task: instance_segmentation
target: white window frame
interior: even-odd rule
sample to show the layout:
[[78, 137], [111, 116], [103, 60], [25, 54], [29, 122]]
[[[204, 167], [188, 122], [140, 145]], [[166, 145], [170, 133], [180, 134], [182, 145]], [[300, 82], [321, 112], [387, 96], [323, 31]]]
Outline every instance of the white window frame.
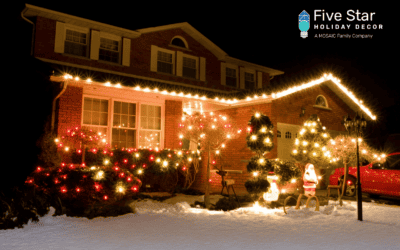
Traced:
[[236, 70], [236, 86], [234, 87], [239, 88], [239, 73], [238, 66], [236, 65], [231, 64], [227, 63], [225, 65], [225, 85], [231, 87], [233, 86], [226, 85], [226, 68], [228, 68]]
[[245, 68], [244, 71], [243, 79], [244, 81], [243, 83], [245, 90], [246, 88], [245, 84], [246, 80], [245, 75], [246, 73], [253, 74], [254, 86], [253, 90], [257, 88], [256, 73], [256, 71], [252, 69]]
[[176, 69], [175, 71], [176, 65], [175, 59], [176, 57], [176, 53], [175, 51], [162, 48], [158, 47], [154, 45], [151, 45], [151, 56], [150, 71], [151, 71], [164, 74], [170, 74], [168, 73], [162, 72], [157, 70], [158, 66], [158, 51], [159, 51], [167, 53], [172, 54], [172, 75], [175, 75]]
[[[81, 122], [81, 127], [98, 127], [105, 128], [107, 132], [106, 137], [107, 142], [112, 148], [111, 142], [112, 144], [112, 129], [114, 128], [113, 124], [114, 120], [114, 103], [115, 101], [128, 103], [132, 103], [136, 104], [136, 110], [135, 129], [131, 128], [126, 129], [131, 129], [136, 131], [135, 136], [136, 140], [135, 142], [136, 148], [140, 149], [139, 148], [140, 144], [139, 138], [141, 130], [146, 131], [156, 131], [160, 133], [160, 142], [159, 149], [164, 149], [165, 124], [165, 104], [159, 103], [155, 103], [150, 101], [142, 100], [134, 101], [136, 100], [125, 99], [110, 97], [99, 96], [90, 94], [83, 94], [82, 99]], [[84, 100], [86, 97], [89, 98], [99, 99], [108, 101], [108, 116], [107, 121], [108, 125], [106, 126], [83, 124], [84, 114]], [[141, 121], [140, 117], [141, 111], [141, 106], [142, 104], [161, 107], [161, 113], [160, 130], [151, 129], [141, 129]]]
[[[108, 98], [90, 95], [83, 95], [82, 100], [81, 122], [81, 127], [86, 127], [101, 128], [105, 128], [106, 130], [106, 139], [108, 142], [111, 137], [110, 136], [110, 114], [111, 110], [110, 99]], [[84, 124], [84, 99], [86, 98], [90, 98], [95, 99], [106, 100], [108, 101], [107, 120], [107, 126], [101, 125]]]
[[[140, 135], [140, 131], [152, 131], [159, 132], [160, 134], [160, 147], [158, 148], [161, 148], [163, 144], [163, 136], [165, 128], [163, 131], [164, 126], [163, 121], [164, 112], [163, 105], [162, 105], [158, 103], [154, 103], [142, 102], [140, 103], [139, 104], [139, 122], [138, 126], [137, 143], [137, 147], [138, 149], [141, 148], [140, 142], [139, 140]], [[160, 120], [160, 130], [154, 129], [142, 129], [142, 121], [141, 119], [142, 105], [157, 106], [161, 107], [160, 108], [161, 115]]]
[[[100, 57], [101, 43], [101, 38], [104, 38], [109, 39], [114, 41], [118, 41], [118, 60], [117, 64], [121, 64], [122, 56], [121, 50], [122, 46], [122, 37], [120, 36], [114, 35], [109, 33], [103, 32], [100, 31], [99, 34], [99, 61], [103, 62], [114, 63], [116, 62], [113, 62], [105, 60], [101, 60]], [[105, 50], [107, 50], [106, 48]]]
[[[183, 58], [187, 58], [194, 59], [196, 63], [196, 74], [194, 79], [199, 79], [199, 57], [194, 56], [186, 54], [183, 54], [182, 57], [182, 75], [183, 73]], [[183, 75], [181, 76], [186, 77], [188, 76], [184, 76]], [[189, 78], [193, 79], [194, 78], [188, 77]]]
[[[189, 50], [189, 47], [187, 42], [186, 39], [185, 39], [181, 36], [174, 36], [170, 41], [169, 46], [182, 49], [186, 49]], [[181, 40], [182, 40], [185, 45], [185, 48], [175, 45], [172, 44], [172, 41], [176, 38], [177, 38]]]
[[[329, 106], [326, 98], [322, 95], [318, 95], [316, 99], [315, 98], [314, 106], [319, 107], [325, 108], [329, 108]], [[316, 103], [319, 97], [322, 97], [324, 99], [326, 106], [318, 105]]]
[[135, 130], [135, 144], [137, 149], [138, 147], [137, 148], [138, 142], [138, 112], [138, 102], [133, 101], [124, 99], [115, 98], [111, 98], [112, 105], [111, 110], [112, 111], [110, 119], [111, 120], [110, 127], [110, 140], [109, 140], [111, 147], [113, 147], [112, 142], [113, 141], [112, 134], [112, 129], [116, 128], [120, 128], [119, 127], [114, 127], [114, 106], [115, 102], [118, 102], [131, 103], [136, 105], [136, 110], [135, 108], [136, 113], [135, 122], [135, 128], [124, 127], [120, 127], [123, 129]]
[[65, 53], [65, 44], [67, 37], [67, 30], [78, 31], [76, 32], [85, 33], [86, 35], [86, 55], [82, 57], [87, 57], [88, 59], [90, 51], [89, 53], [90, 48], [89, 44], [90, 36], [90, 30], [87, 28], [77, 26], [66, 23], [64, 24], [63, 37], [63, 53], [67, 55], [75, 56], [79, 56], [80, 55], [68, 54], [70, 53]]

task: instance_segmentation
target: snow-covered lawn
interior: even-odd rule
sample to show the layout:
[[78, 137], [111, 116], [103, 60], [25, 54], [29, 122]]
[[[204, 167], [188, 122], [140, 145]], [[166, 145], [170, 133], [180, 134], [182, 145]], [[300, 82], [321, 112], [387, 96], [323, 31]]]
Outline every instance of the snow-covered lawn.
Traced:
[[53, 217], [54, 209], [37, 223], [30, 223], [22, 229], [0, 230], [0, 249], [75, 249], [94, 249], [98, 250], [105, 249], [209, 249], [323, 249], [345, 250], [350, 249], [400, 249], [400, 207], [388, 206], [372, 203], [363, 203], [363, 222], [357, 220], [356, 202], [346, 202], [342, 208], [332, 201], [326, 206], [321, 206], [319, 213], [313, 208], [297, 210], [290, 207], [286, 216], [282, 209], [272, 209], [249, 207], [226, 212], [220, 211], [210, 211], [198, 208], [191, 208], [189, 204], [202, 198], [197, 196], [179, 196], [162, 202], [147, 200], [132, 203], [138, 213], [106, 218], [99, 217], [92, 220], [62, 216]]

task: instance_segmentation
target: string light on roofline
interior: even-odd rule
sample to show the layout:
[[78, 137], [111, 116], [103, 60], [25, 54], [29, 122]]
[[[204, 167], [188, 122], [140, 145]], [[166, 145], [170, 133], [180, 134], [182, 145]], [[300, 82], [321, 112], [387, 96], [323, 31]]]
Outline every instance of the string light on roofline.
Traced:
[[[328, 80], [330, 80], [339, 88], [353, 101], [368, 115], [371, 119], [376, 120], [376, 116], [372, 114], [370, 110], [363, 105], [363, 101], [356, 98], [354, 94], [341, 84], [339, 79], [331, 75], [333, 74], [325, 74], [318, 79], [296, 86], [280, 92], [271, 94], [272, 99], [276, 99], [308, 88], [312, 87]], [[181, 92], [180, 94], [176, 94], [174, 91], [170, 92], [163, 90], [162, 94], [175, 96], [178, 95], [182, 97], [194, 98], [198, 99], [207, 100], [213, 100], [222, 103], [226, 103], [231, 104], [240, 102], [236, 99], [231, 100], [227, 100], [223, 98], [215, 97], [214, 99], [208, 98], [205, 96], [200, 97], [196, 94], [189, 93], [185, 95]], [[260, 96], [256, 95], [253, 97], [247, 96], [243, 101], [259, 100], [259, 97], [267, 98], [268, 97], [265, 93]], [[143, 89], [139, 86], [135, 86], [134, 90], [140, 91], [149, 92], [148, 88]], [[65, 74], [63, 79], [74, 79], [70, 74]], [[122, 88], [121, 84], [118, 84], [113, 87]], [[90, 84], [92, 81], [90, 78], [85, 81]], [[104, 83], [107, 86], [112, 86], [110, 82]], [[75, 77], [75, 81], [79, 81], [79, 77]], [[158, 92], [158, 89], [154, 89], [153, 92]]]

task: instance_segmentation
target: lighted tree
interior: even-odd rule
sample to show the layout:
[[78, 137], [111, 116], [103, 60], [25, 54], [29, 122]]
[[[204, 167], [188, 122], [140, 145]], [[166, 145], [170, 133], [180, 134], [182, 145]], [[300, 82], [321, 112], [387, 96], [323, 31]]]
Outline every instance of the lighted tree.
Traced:
[[[317, 115], [313, 115], [305, 121], [304, 126], [300, 130], [298, 134], [298, 138], [296, 138], [293, 151], [291, 152], [291, 156], [295, 159], [301, 172], [302, 176], [304, 175], [305, 171], [305, 166], [308, 162], [316, 166], [325, 166], [329, 164], [332, 157], [330, 152], [327, 148], [328, 143], [331, 138], [325, 127], [323, 127]], [[300, 190], [303, 190], [302, 185], [304, 180], [300, 179]]]
[[210, 158], [212, 153], [216, 158], [216, 154], [225, 147], [227, 140], [236, 138], [237, 134], [241, 132], [241, 130], [237, 128], [234, 122], [227, 117], [222, 115], [217, 115], [211, 112], [209, 114], [203, 113], [204, 114], [196, 113], [182, 117], [182, 123], [179, 125], [181, 130], [179, 135], [180, 139], [186, 139], [197, 145], [200, 151], [204, 150], [208, 153], [207, 170], [207, 175], [205, 197], [205, 205], [208, 209], [210, 206], [210, 186], [209, 182], [210, 176]]
[[[330, 152], [333, 159], [330, 161], [335, 162], [340, 161], [343, 163], [345, 171], [344, 172], [344, 178], [342, 192], [342, 197], [346, 189], [347, 182], [349, 169], [349, 164], [355, 163], [357, 159], [356, 146], [356, 139], [357, 138], [345, 135], [341, 135], [332, 140], [327, 144], [327, 148]], [[363, 142], [361, 138], [358, 138], [359, 142], [359, 154], [360, 160], [366, 160], [370, 162], [376, 160], [380, 160], [383, 155], [379, 155], [377, 151], [373, 149]]]
[[268, 116], [262, 114], [257, 111], [251, 118], [248, 124], [247, 132], [248, 132], [246, 137], [247, 145], [251, 151], [253, 151], [256, 155], [251, 158], [247, 166], [247, 170], [249, 173], [253, 173], [254, 179], [247, 180], [245, 184], [247, 191], [257, 199], [260, 198], [262, 193], [267, 192], [270, 185], [267, 179], [268, 173], [274, 171], [274, 162], [269, 160], [263, 156], [268, 153], [272, 150], [274, 146], [273, 141], [273, 125]]

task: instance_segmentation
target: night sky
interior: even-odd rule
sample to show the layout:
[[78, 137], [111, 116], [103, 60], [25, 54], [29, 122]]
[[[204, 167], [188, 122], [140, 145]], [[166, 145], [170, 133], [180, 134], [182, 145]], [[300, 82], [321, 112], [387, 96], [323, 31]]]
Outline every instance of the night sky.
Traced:
[[[373, 126], [390, 133], [400, 133], [397, 125], [399, 121], [399, 81], [397, 75], [399, 71], [399, 42], [397, 38], [399, 29], [395, 25], [395, 10], [391, 6], [379, 7], [375, 6], [367, 7], [354, 5], [346, 7], [305, 6], [295, 7], [285, 6], [278, 8], [266, 3], [263, 7], [255, 4], [244, 4], [224, 3], [222, 8], [197, 2], [189, 2], [185, 5], [176, 3], [172, 4], [157, 5], [153, 2], [125, 1], [121, 3], [112, 0], [107, 4], [93, 2], [93, 5], [84, 5], [69, 1], [30, 1], [29, 4], [133, 30], [182, 22], [187, 22], [232, 57], [253, 63], [284, 71], [284, 75], [275, 77], [270, 84], [283, 87], [296, 83], [302, 83], [319, 77], [326, 72], [340, 78], [345, 85], [353, 91], [378, 118], [378, 122]], [[298, 16], [305, 9], [310, 15], [311, 26], [306, 39], [301, 38], [298, 23]], [[314, 38], [315, 34], [366, 34], [373, 35], [372, 39], [350, 38]], [[347, 10], [357, 10], [368, 13], [369, 21], [348, 21]], [[324, 22], [321, 17], [314, 21], [314, 11], [324, 9], [329, 16], [333, 13], [340, 13], [340, 20], [328, 21], [326, 14]], [[335, 25], [351, 25], [351, 29], [327, 30], [314, 30], [314, 24]], [[382, 24], [383, 29], [354, 29], [355, 24]], [[370, 12], [375, 12], [370, 21]]]

